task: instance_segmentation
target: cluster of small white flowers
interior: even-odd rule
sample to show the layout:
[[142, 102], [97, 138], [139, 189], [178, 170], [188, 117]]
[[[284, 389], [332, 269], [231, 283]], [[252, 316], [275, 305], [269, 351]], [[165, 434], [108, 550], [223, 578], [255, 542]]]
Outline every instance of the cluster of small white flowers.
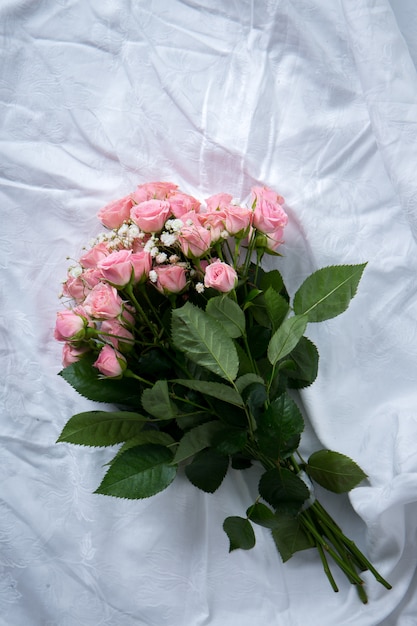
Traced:
[[79, 265], [75, 265], [77, 266], [73, 266], [68, 269], [68, 275], [73, 278], [78, 278], [83, 272], [83, 270], [81, 266]]
[[197, 284], [196, 282], [195, 288], [198, 294], [199, 292], [200, 294], [204, 292], [204, 284], [200, 282], [198, 282]]
[[180, 257], [178, 255], [174, 254], [170, 255], [169, 259], [168, 259], [171, 264], [175, 264], [179, 261]]
[[181, 219], [177, 218], [175, 219], [170, 219], [166, 221], [165, 226], [166, 230], [174, 232], [179, 232], [183, 226], [184, 224]]
[[173, 233], [163, 232], [160, 236], [160, 240], [164, 245], [168, 247], [173, 245], [177, 240], [177, 236]]
[[155, 259], [158, 264], [160, 264], [164, 263], [167, 259], [167, 255], [165, 252], [161, 252], [156, 255]]
[[156, 283], [158, 278], [157, 273], [155, 270], [151, 270], [149, 273], [149, 278], [152, 283]]

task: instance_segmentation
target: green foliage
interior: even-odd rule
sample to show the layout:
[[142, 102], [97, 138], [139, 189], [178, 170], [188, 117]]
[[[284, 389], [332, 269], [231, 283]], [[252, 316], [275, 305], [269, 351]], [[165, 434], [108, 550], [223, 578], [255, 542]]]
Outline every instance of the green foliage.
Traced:
[[197, 453], [211, 445], [213, 436], [222, 429], [221, 422], [214, 420], [197, 426], [185, 433], [180, 440], [174, 458], [174, 463], [179, 463], [194, 456]]
[[295, 514], [299, 511], [303, 503], [309, 496], [309, 491], [305, 483], [289, 469], [281, 467], [277, 467], [266, 471], [261, 477], [259, 484], [259, 493], [274, 509]]
[[304, 315], [295, 315], [286, 319], [273, 335], [269, 343], [267, 352], [269, 360], [273, 366], [281, 359], [288, 355], [297, 345], [303, 335], [307, 325], [307, 317]]
[[246, 322], [244, 312], [238, 304], [226, 296], [217, 296], [219, 297], [214, 297], [209, 300], [206, 307], [206, 313], [218, 321], [223, 326], [230, 338], [236, 338], [242, 336], [245, 331]]
[[196, 454], [192, 462], [186, 466], [185, 471], [187, 477], [193, 485], [208, 493], [213, 493], [221, 484], [226, 474], [229, 463], [229, 458], [218, 452], [212, 448], [206, 448]]
[[304, 428], [304, 420], [295, 402], [286, 394], [284, 394], [274, 400], [258, 419], [258, 426], [257, 437], [259, 446], [262, 453], [273, 459], [277, 459], [285, 457], [293, 453], [298, 446], [299, 440], [297, 436], [301, 434]]
[[144, 410], [156, 418], [165, 420], [174, 419], [177, 414], [177, 409], [175, 405], [171, 400], [169, 394], [168, 384], [166, 380], [159, 380], [154, 384], [152, 388], [144, 390], [141, 400]]
[[338, 452], [327, 450], [321, 450], [312, 454], [309, 458], [306, 470], [309, 475], [318, 483], [327, 489], [336, 493], [341, 493], [349, 491], [355, 487], [363, 480], [367, 477], [360, 467], [350, 458]]
[[151, 444], [145, 444], [128, 449], [113, 462], [95, 493], [122, 498], [133, 499], [147, 498], [165, 489], [175, 479], [177, 468], [172, 462], [172, 452], [167, 448], [161, 445]]
[[174, 347], [185, 353], [188, 358], [217, 375], [229, 381], [233, 381], [237, 376], [239, 365], [236, 349], [233, 342], [220, 323], [197, 307], [187, 302], [182, 308], [172, 310], [172, 338]]
[[137, 413], [121, 411], [114, 412], [96, 411], [89, 411], [74, 415], [65, 425], [57, 441], [81, 445], [102, 447], [111, 446], [126, 441], [140, 433], [147, 422], [148, 418]]
[[284, 563], [291, 558], [296, 552], [311, 548], [314, 544], [310, 537], [305, 531], [299, 519], [291, 515], [282, 513], [276, 515], [275, 519], [276, 523], [272, 530], [272, 537]]
[[78, 361], [61, 370], [59, 375], [75, 389], [80, 394], [86, 398], [93, 401], [136, 407], [140, 407], [140, 398], [143, 387], [136, 381], [129, 378], [124, 378], [117, 380], [106, 378], [100, 378], [98, 370], [92, 365], [95, 359], [88, 354]]
[[241, 549], [248, 550], [254, 547], [256, 541], [253, 529], [248, 519], [237, 516], [231, 516], [226, 518], [223, 524], [223, 528], [229, 539], [229, 552], [239, 548]]
[[332, 266], [319, 269], [307, 278], [295, 294], [293, 306], [296, 314], [308, 316], [309, 322], [320, 322], [337, 316], [346, 310], [351, 300], [356, 293], [359, 282], [366, 265], [366, 263], [357, 265]]

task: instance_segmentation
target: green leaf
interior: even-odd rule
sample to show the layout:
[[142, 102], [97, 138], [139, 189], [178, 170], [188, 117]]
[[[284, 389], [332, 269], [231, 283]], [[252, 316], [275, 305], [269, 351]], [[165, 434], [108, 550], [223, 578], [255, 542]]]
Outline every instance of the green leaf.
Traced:
[[308, 322], [318, 322], [332, 318], [340, 314], [346, 310], [351, 300], [354, 297], [366, 263], [357, 265], [332, 266], [319, 269], [307, 278], [295, 294], [293, 303], [294, 311], [297, 315], [308, 315]]
[[173, 460], [174, 463], [179, 463], [184, 460], [193, 456], [197, 453], [211, 445], [213, 435], [222, 429], [222, 425], [217, 419], [200, 425], [193, 428], [184, 434], [180, 441]]
[[284, 514], [275, 514], [276, 525], [272, 530], [272, 535], [276, 546], [284, 563], [288, 561], [296, 552], [314, 547], [314, 545], [304, 530], [298, 518]]
[[232, 455], [243, 450], [247, 442], [247, 432], [248, 431], [231, 427], [226, 427], [214, 434], [211, 445], [219, 452], [224, 455]]
[[277, 526], [277, 518], [275, 514], [269, 507], [264, 504], [260, 502], [257, 502], [247, 509], [247, 516], [252, 522], [264, 527], [271, 529]]
[[239, 393], [233, 388], [221, 383], [200, 380], [180, 379], [175, 379], [173, 382], [207, 395], [212, 396], [225, 402], [239, 406], [243, 406], [244, 404], [243, 400]]
[[171, 400], [169, 394], [168, 385], [166, 380], [159, 380], [154, 384], [152, 388], [144, 390], [141, 399], [143, 408], [151, 415], [159, 419], [167, 420], [176, 418], [177, 413], [177, 409], [175, 405]]
[[196, 454], [192, 462], [184, 468], [187, 477], [193, 485], [209, 493], [213, 493], [221, 484], [226, 474], [229, 463], [229, 458], [211, 448], [207, 448]]
[[359, 466], [350, 458], [340, 453], [329, 450], [321, 450], [312, 454], [305, 469], [311, 478], [324, 487], [329, 490], [336, 493], [341, 493], [348, 492], [360, 483], [367, 476]]
[[302, 504], [309, 496], [309, 491], [305, 483], [291, 471], [281, 467], [268, 470], [261, 476], [259, 483], [259, 492], [263, 499], [276, 509], [280, 510], [281, 508], [295, 513], [300, 509]]
[[[260, 414], [264, 407], [265, 403], [267, 399], [267, 394], [264, 382], [260, 383], [254, 382], [247, 386], [244, 390], [242, 394], [246, 404], [252, 417], [256, 420]], [[254, 428], [257, 425], [253, 424]]]
[[281, 371], [289, 377], [288, 387], [298, 389], [306, 387], [313, 383], [317, 376], [318, 371], [319, 355], [318, 351], [314, 343], [304, 336], [303, 336], [293, 351], [288, 356], [289, 363]]
[[271, 338], [271, 330], [261, 325], [255, 325], [249, 329], [247, 335], [247, 339], [252, 357], [256, 360], [260, 358], [265, 355]]
[[228, 297], [226, 296], [217, 296], [219, 297], [214, 297], [209, 300], [206, 307], [206, 313], [218, 321], [223, 326], [230, 338], [236, 338], [242, 336], [245, 331], [245, 315], [239, 305]]
[[103, 402], [129, 406], [140, 406], [140, 397], [142, 390], [142, 386], [136, 381], [130, 378], [124, 378], [116, 380], [112, 380], [107, 378], [99, 378], [99, 371], [92, 364], [95, 360], [97, 356], [86, 355], [85, 357], [63, 369], [58, 374], [67, 382], [80, 394], [90, 400], [97, 402]]
[[65, 425], [57, 441], [81, 445], [102, 447], [111, 446], [127, 440], [140, 433], [144, 425], [149, 422], [148, 418], [137, 413], [120, 411], [115, 412], [95, 411], [89, 411], [74, 415]]
[[229, 552], [239, 548], [241, 549], [248, 550], [254, 547], [256, 541], [254, 532], [250, 522], [245, 518], [235, 516], [231, 516], [224, 519], [223, 528], [229, 539]]
[[111, 464], [122, 454], [127, 450], [134, 447], [147, 444], [159, 444], [167, 447], [175, 444], [175, 440], [169, 435], [167, 433], [152, 429], [153, 430], [144, 430], [124, 443], [116, 455], [110, 462], [109, 464]]
[[95, 493], [123, 498], [134, 499], [147, 498], [165, 489], [174, 480], [177, 470], [176, 466], [172, 464], [172, 452], [164, 446], [152, 444], [147, 444], [130, 448], [114, 460]]
[[301, 412], [296, 404], [286, 392], [278, 397], [270, 404], [268, 408], [258, 419], [258, 428], [257, 433], [258, 443], [262, 453], [273, 459], [277, 459], [294, 451], [289, 444], [293, 441], [296, 448], [298, 443], [298, 439], [297, 435], [301, 434], [304, 428], [304, 421]]
[[173, 310], [172, 317], [172, 335], [174, 346], [185, 353], [188, 358], [201, 366], [206, 368], [221, 377], [232, 382], [237, 376], [239, 365], [238, 355], [233, 341], [219, 323], [199, 308], [187, 302], [183, 307]]
[[267, 352], [270, 363], [274, 365], [281, 359], [288, 355], [297, 345], [304, 333], [307, 323], [307, 317], [303, 315], [294, 315], [294, 316], [287, 318], [273, 335], [269, 343]]
[[267, 291], [271, 287], [278, 293], [283, 289], [284, 283], [281, 275], [278, 270], [275, 269], [270, 271], [263, 273], [261, 279], [260, 286], [263, 291]]
[[289, 305], [285, 299], [270, 286], [265, 293], [264, 296], [267, 313], [271, 323], [273, 331], [277, 330], [283, 322], [287, 314], [289, 309]]
[[253, 383], [259, 383], [264, 384], [264, 379], [260, 376], [254, 373], [250, 372], [239, 377], [235, 382], [236, 387], [240, 395], [246, 387]]

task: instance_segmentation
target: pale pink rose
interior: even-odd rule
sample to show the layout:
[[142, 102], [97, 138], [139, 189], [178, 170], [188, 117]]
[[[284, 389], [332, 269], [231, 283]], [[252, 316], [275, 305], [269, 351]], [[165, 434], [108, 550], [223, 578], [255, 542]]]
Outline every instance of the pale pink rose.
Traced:
[[86, 293], [98, 284], [99, 284], [102, 278], [101, 271], [96, 268], [88, 269], [84, 271], [81, 277], [86, 287]]
[[63, 310], [65, 311], [58, 312], [54, 332], [55, 339], [59, 341], [77, 341], [82, 339], [85, 334], [86, 321], [79, 315], [70, 310]]
[[167, 265], [155, 267], [155, 271], [157, 275], [157, 279], [156, 286], [158, 290], [164, 293], [179, 293], [185, 288], [187, 281], [186, 272], [184, 268], [178, 265]]
[[132, 333], [119, 322], [114, 319], [102, 321], [100, 332], [101, 331], [103, 340], [112, 344], [114, 348], [121, 350], [132, 347], [134, 343], [134, 337]]
[[179, 186], [169, 182], [150, 182], [138, 186], [136, 191], [131, 196], [134, 202], [138, 204], [147, 200], [153, 199], [164, 200], [174, 193]]
[[103, 225], [110, 229], [120, 228], [124, 221], [128, 220], [130, 215], [130, 210], [133, 204], [131, 196], [130, 195], [112, 202], [101, 208], [97, 214], [97, 216]]
[[105, 280], [117, 287], [124, 287], [129, 283], [132, 277], [132, 272], [133, 268], [131, 259], [132, 255], [132, 251], [130, 250], [123, 249], [118, 251], [113, 252], [99, 262], [97, 266]]
[[224, 209], [226, 216], [225, 224], [227, 232], [231, 235], [238, 235], [244, 236], [247, 232], [251, 224], [253, 213], [251, 210], [246, 207], [230, 205]]
[[141, 282], [145, 278], [148, 276], [150, 271], [152, 267], [152, 259], [151, 255], [148, 251], [142, 250], [132, 254], [131, 258], [131, 262], [134, 270], [134, 279], [135, 283]]
[[89, 348], [86, 346], [82, 346], [80, 347], [70, 343], [65, 343], [63, 347], [62, 356], [62, 366], [66, 367], [80, 360], [80, 359], [85, 353], [89, 352]]
[[230, 205], [233, 198], [230, 194], [224, 193], [218, 193], [206, 199], [207, 211], [212, 212], [220, 209], [220, 210]]
[[177, 218], [181, 218], [184, 214], [191, 211], [198, 212], [200, 208], [200, 201], [193, 197], [187, 194], [178, 191], [169, 196], [168, 200], [170, 205], [172, 214]]
[[221, 211], [220, 209], [215, 211], [201, 214], [201, 221], [206, 229], [209, 230], [212, 244], [217, 242], [225, 231], [226, 227], [226, 211], [222, 209]]
[[161, 231], [171, 211], [169, 203], [161, 200], [148, 200], [136, 205], [131, 209], [130, 216], [133, 222], [143, 231], [147, 233], [155, 233]]
[[205, 254], [209, 249], [211, 245], [211, 235], [209, 231], [201, 225], [201, 216], [199, 220], [200, 215], [190, 212], [181, 217], [184, 224], [178, 235], [178, 242], [182, 251], [186, 257], [193, 257], [197, 258]]
[[81, 275], [76, 277], [69, 276], [63, 285], [63, 294], [67, 297], [71, 298], [77, 302], [81, 302], [84, 298], [88, 290], [86, 287]]
[[219, 260], [208, 265], [205, 272], [204, 281], [204, 286], [207, 288], [213, 288], [221, 292], [226, 293], [234, 289], [237, 283], [237, 274], [233, 267]]
[[90, 317], [98, 319], [109, 319], [114, 318], [121, 314], [123, 310], [123, 302], [118, 293], [115, 287], [105, 283], [99, 283], [90, 291], [84, 302], [85, 309]]
[[279, 245], [283, 243], [283, 228], [279, 228], [275, 231], [271, 232], [267, 234], [267, 238], [266, 247], [270, 250], [275, 250]]
[[268, 188], [253, 187], [252, 190], [252, 206], [254, 206], [253, 219], [253, 225], [259, 230], [264, 233], [268, 233], [276, 231], [280, 228], [284, 228], [288, 221], [288, 217], [281, 205], [279, 201], [283, 202], [283, 198]]
[[110, 251], [107, 245], [103, 242], [94, 246], [81, 256], [80, 261], [81, 266], [86, 269], [94, 269], [97, 267], [98, 263], [105, 259], [109, 255]]
[[118, 378], [122, 376], [123, 372], [126, 368], [127, 364], [125, 357], [119, 352], [109, 345], [105, 345], [100, 351], [98, 358], [93, 365], [98, 369], [103, 376], [113, 378]]

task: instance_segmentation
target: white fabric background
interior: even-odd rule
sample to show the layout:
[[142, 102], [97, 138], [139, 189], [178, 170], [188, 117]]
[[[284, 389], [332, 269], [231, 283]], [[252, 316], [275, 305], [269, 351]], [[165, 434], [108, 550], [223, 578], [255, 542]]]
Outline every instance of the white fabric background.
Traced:
[[[417, 144], [417, 6], [414, 1], [386, 0], [137, 0], [1, 0], [2, 61], [0, 67], [0, 166], [1, 170], [0, 283], [1, 424], [0, 435], [0, 626], [335, 626], [411, 626], [417, 624], [417, 330], [417, 192], [416, 188]], [[331, 592], [315, 551], [302, 552], [283, 566], [268, 534], [259, 528], [255, 550], [228, 554], [228, 542], [221, 525], [226, 515], [242, 515], [256, 493], [256, 473], [231, 473], [215, 495], [202, 494], [180, 476], [168, 490], [147, 501], [129, 502], [93, 495], [111, 452], [54, 444], [68, 417], [91, 406], [58, 377], [61, 347], [52, 339], [61, 281], [67, 269], [66, 256], [78, 257], [83, 246], [100, 228], [94, 214], [102, 205], [151, 180], [170, 180], [201, 199], [221, 190], [245, 199], [252, 184], [268, 184], [286, 197], [290, 222], [279, 266], [292, 292], [311, 271], [328, 264], [369, 262], [357, 296], [343, 316], [308, 329], [321, 354], [320, 377], [301, 397], [309, 425], [302, 446], [307, 454], [322, 445], [352, 456], [370, 476], [346, 498], [319, 492], [324, 504], [395, 587], [389, 593], [366, 574], [370, 604], [363, 606], [341, 576], [339, 594]]]

